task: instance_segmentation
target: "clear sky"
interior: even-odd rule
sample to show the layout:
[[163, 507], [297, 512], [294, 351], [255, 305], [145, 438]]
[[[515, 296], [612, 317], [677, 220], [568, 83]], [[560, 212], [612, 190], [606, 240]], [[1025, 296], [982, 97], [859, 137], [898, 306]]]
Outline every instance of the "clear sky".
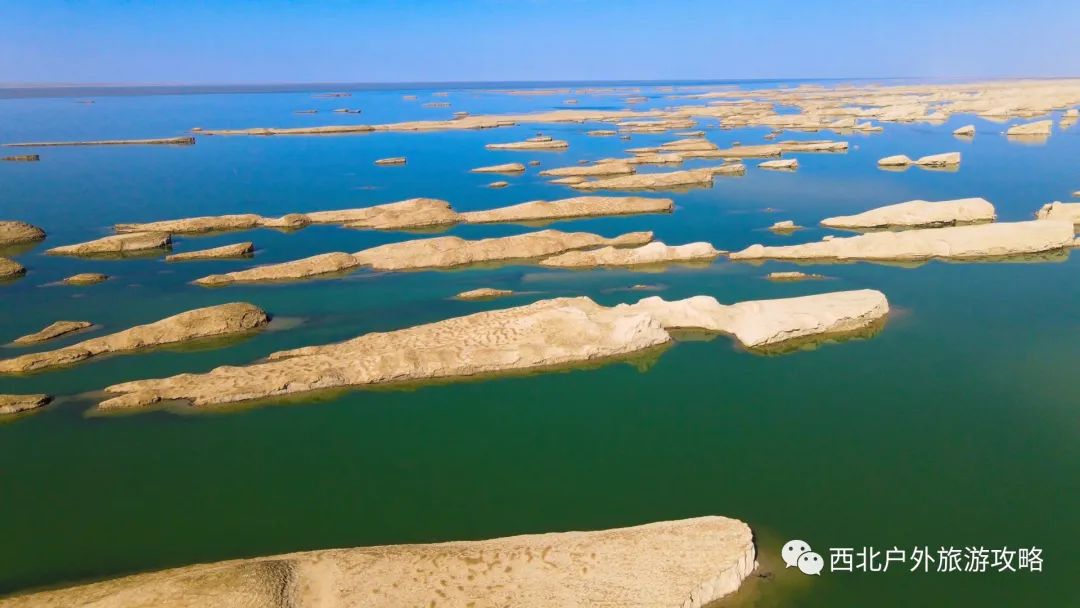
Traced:
[[952, 77], [1080, 75], [1080, 0], [323, 0], [0, 0], [0, 83], [219, 83], [677, 79], [872, 77], [905, 76]]

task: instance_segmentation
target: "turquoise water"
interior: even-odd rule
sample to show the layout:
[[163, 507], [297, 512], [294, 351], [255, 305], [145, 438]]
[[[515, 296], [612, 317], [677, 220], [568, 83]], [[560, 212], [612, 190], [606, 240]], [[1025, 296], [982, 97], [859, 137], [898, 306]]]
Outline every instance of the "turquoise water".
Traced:
[[[739, 517], [755, 528], [764, 578], [754, 578], [729, 604], [762, 606], [1065, 605], [1076, 601], [1080, 412], [1073, 373], [1080, 354], [1079, 257], [1029, 264], [822, 265], [800, 268], [830, 276], [828, 281], [776, 284], [761, 277], [794, 265], [729, 263], [656, 272], [547, 270], [531, 266], [389, 274], [360, 271], [342, 278], [285, 285], [203, 289], [188, 283], [205, 274], [413, 238], [413, 234], [312, 227], [291, 234], [268, 230], [175, 240], [177, 252], [252, 239], [259, 250], [254, 260], [167, 264], [159, 259], [85, 260], [44, 256], [44, 248], [104, 236], [113, 223], [239, 212], [269, 215], [370, 205], [420, 196], [448, 199], [459, 211], [575, 195], [528, 173], [509, 177], [469, 174], [474, 166], [536, 159], [551, 168], [668, 141], [672, 135], [635, 135], [630, 142], [584, 135], [599, 124], [559, 124], [478, 131], [310, 137], [204, 137], [191, 147], [47, 148], [40, 163], [0, 163], [0, 218], [32, 222], [50, 233], [45, 244], [11, 255], [30, 270], [21, 280], [0, 285], [0, 339], [3, 343], [60, 319], [90, 320], [110, 332], [196, 307], [231, 301], [251, 301], [276, 315], [273, 330], [212, 349], [170, 349], [110, 358], [52, 373], [0, 378], [2, 393], [50, 392], [60, 398], [44, 411], [0, 424], [0, 521], [8, 522], [0, 548], [0, 594], [190, 563], [316, 548], [486, 538], [520, 533], [603, 528], [708, 514]], [[272, 352], [557, 296], [587, 295], [606, 305], [637, 300], [634, 284], [656, 285], [667, 300], [705, 293], [726, 302], [872, 287], [887, 294], [895, 312], [881, 334], [776, 357], [749, 354], [724, 337], [683, 341], [655, 357], [588, 370], [395, 390], [346, 391], [272, 406], [201, 413], [185, 410], [102, 417], [93, 414], [94, 392], [116, 382], [243, 364]], [[612, 235], [647, 228], [668, 244], [705, 240], [722, 249], [817, 240], [829, 232], [815, 227], [784, 237], [764, 229], [781, 218], [812, 227], [825, 217], [905, 200], [982, 196], [996, 204], [1000, 220], [1026, 220], [1039, 206], [1079, 188], [1080, 127], [1056, 133], [1042, 146], [1006, 142], [1003, 125], [961, 115], [940, 126], [887, 124], [885, 134], [844, 136], [853, 146], [847, 154], [800, 155], [796, 174], [749, 170], [744, 178], [718, 178], [713, 188], [674, 194], [674, 214], [559, 222], [552, 227]], [[307, 92], [98, 97], [84, 106], [70, 98], [0, 99], [0, 141], [174, 136], [190, 129], [361, 123], [551, 109], [570, 96], [517, 97], [453, 88], [449, 108], [421, 109], [434, 90], [413, 91], [419, 102], [402, 101], [403, 90], [366, 90], [344, 99], [315, 99]], [[824, 547], [1035, 546], [1043, 549], [1043, 573], [826, 573], [814, 579], [782, 570], [779, 547], [793, 536]], [[880, 172], [875, 159], [892, 154], [915, 156], [955, 150], [965, 154], [960, 172]], [[487, 152], [484, 143], [521, 140], [539, 130], [571, 142], [566, 152]], [[486, 286], [513, 289], [520, 294], [487, 303], [448, 300], [459, 291]], [[719, 130], [702, 120], [711, 142], [760, 142], [767, 129]], [[71, 273], [104, 271], [114, 278], [92, 288], [49, 285]], [[449, 233], [474, 238], [526, 232], [523, 226], [459, 226]], [[615, 95], [578, 96], [579, 107], [622, 108]], [[954, 139], [950, 131], [969, 122], [980, 130], [972, 143]], [[405, 167], [374, 167], [374, 159], [407, 155]], [[649, 88], [650, 108], [674, 103]], [[336, 107], [361, 107], [361, 115], [328, 113]], [[499, 191], [485, 187], [496, 178], [512, 183]]]

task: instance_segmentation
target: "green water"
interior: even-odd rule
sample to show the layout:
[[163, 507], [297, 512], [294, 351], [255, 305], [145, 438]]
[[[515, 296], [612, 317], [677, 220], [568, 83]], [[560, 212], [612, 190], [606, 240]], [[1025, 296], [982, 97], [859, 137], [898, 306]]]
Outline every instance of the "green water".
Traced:
[[[59, 319], [94, 321], [97, 333], [58, 340], [49, 348], [204, 305], [251, 301], [276, 315], [271, 331], [214, 348], [159, 350], [26, 377], [0, 377], [2, 393], [50, 392], [59, 399], [43, 411], [0, 423], [0, 594], [197, 562], [319, 548], [486, 538], [522, 533], [604, 528], [710, 514], [738, 517], [754, 527], [764, 578], [754, 578], [727, 604], [760, 606], [1067, 605], [1076, 603], [1080, 410], [1074, 373], [1080, 357], [1078, 257], [1030, 264], [823, 265], [799, 268], [831, 277], [828, 281], [776, 284], [761, 277], [794, 265], [728, 263], [656, 272], [548, 270], [530, 266], [392, 274], [361, 271], [342, 278], [285, 285], [202, 289], [188, 283], [205, 274], [413, 238], [410, 234], [311, 227], [293, 234], [264, 230], [176, 240], [177, 252], [252, 239], [260, 250], [254, 260], [167, 264], [159, 259], [110, 261], [47, 257], [44, 248], [106, 235], [112, 223], [238, 212], [283, 213], [370, 205], [417, 196], [444, 198], [462, 211], [575, 194], [529, 173], [505, 178], [467, 173], [474, 166], [537, 159], [550, 168], [670, 140], [670, 135], [634, 135], [632, 142], [584, 135], [598, 123], [478, 131], [324, 137], [202, 138], [192, 148], [43, 148], [41, 163], [0, 163], [0, 218], [30, 221], [50, 233], [46, 243], [13, 256], [30, 270], [26, 277], [0, 286], [0, 341], [6, 342]], [[895, 312], [877, 336], [780, 356], [750, 355], [725, 338], [686, 340], [646, 360], [568, 372], [394, 390], [344, 392], [264, 407], [206, 413], [170, 410], [120, 416], [94, 416], [95, 392], [112, 383], [247, 363], [272, 352], [557, 296], [587, 295], [606, 305], [637, 300], [634, 284], [656, 285], [667, 300], [705, 293], [726, 302], [872, 287], [886, 293]], [[784, 238], [763, 229], [781, 218], [812, 227], [822, 218], [904, 200], [984, 196], [996, 205], [1000, 220], [1028, 219], [1037, 207], [1079, 188], [1080, 128], [1055, 133], [1042, 147], [1008, 143], [999, 124], [958, 116], [942, 126], [889, 124], [884, 134], [845, 136], [853, 145], [848, 154], [800, 155], [796, 174], [750, 170], [745, 177], [718, 179], [713, 188], [677, 194], [674, 214], [561, 222], [552, 227], [605, 234], [650, 229], [667, 244], [706, 240], [723, 249], [817, 240], [829, 232], [813, 227]], [[433, 109], [400, 98], [404, 91], [372, 90], [334, 101], [299, 93], [97, 97], [91, 106], [65, 98], [0, 100], [0, 141], [171, 136], [190, 128], [378, 122], [450, 115], [453, 111], [512, 112], [556, 108], [564, 97], [518, 98], [465, 89], [450, 91], [451, 108]], [[828, 547], [1040, 546], [1044, 561], [1042, 573], [827, 573], [811, 578], [782, 568], [779, 547], [789, 538], [803, 538], [824, 554]], [[965, 154], [960, 172], [879, 172], [875, 159], [898, 152], [913, 156], [955, 150]], [[540, 130], [571, 142], [566, 153], [486, 152], [484, 143], [520, 140]], [[457, 302], [448, 297], [475, 287], [510, 288], [520, 294], [492, 302]], [[764, 129], [707, 130], [709, 139], [720, 145], [760, 142]], [[93, 287], [50, 286], [70, 273], [104, 271], [115, 278]], [[461, 226], [450, 232], [468, 238], [524, 233], [522, 226]], [[980, 131], [971, 143], [954, 140], [951, 130], [973, 121]], [[615, 96], [582, 97], [579, 107], [620, 107]], [[373, 159], [402, 155], [410, 160], [406, 167], [376, 168]], [[334, 107], [360, 107], [362, 115], [328, 114]], [[512, 182], [505, 190], [484, 187], [495, 178]], [[649, 108], [673, 103], [652, 92]]]

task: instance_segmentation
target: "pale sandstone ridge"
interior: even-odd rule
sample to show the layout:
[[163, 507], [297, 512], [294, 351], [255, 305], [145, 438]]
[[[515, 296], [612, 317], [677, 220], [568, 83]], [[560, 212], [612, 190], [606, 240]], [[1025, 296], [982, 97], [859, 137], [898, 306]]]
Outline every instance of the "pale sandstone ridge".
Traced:
[[1080, 203], [1065, 203], [1056, 201], [1045, 205], [1038, 210], [1036, 214], [1037, 219], [1042, 220], [1061, 220], [1068, 221], [1076, 225], [1080, 225]]
[[493, 188], [504, 188], [510, 185], [507, 181], [496, 181], [488, 184], [488, 187]]
[[194, 145], [196, 140], [192, 137], [176, 137], [172, 138], [150, 139], [116, 140], [74, 141], [64, 142], [43, 142], [9, 143], [2, 145], [14, 147], [46, 147], [69, 146], [95, 146], [118, 145]]
[[25, 274], [26, 270], [22, 265], [15, 261], [4, 257], [0, 257], [0, 280], [14, 278]]
[[104, 237], [88, 242], [49, 249], [46, 253], [53, 255], [87, 256], [106, 255], [118, 255], [171, 248], [171, 238], [168, 233], [156, 232], [131, 232]]
[[974, 125], [965, 125], [954, 130], [953, 135], [960, 137], [970, 137], [975, 135], [976, 129]]
[[992, 222], [996, 217], [995, 209], [991, 203], [982, 198], [967, 198], [953, 200], [933, 202], [921, 200], [916, 200], [879, 207], [859, 214], [826, 218], [821, 224], [828, 227], [847, 229], [921, 228]]
[[137, 326], [115, 333], [90, 339], [56, 350], [29, 354], [9, 359], [0, 360], [0, 373], [10, 374], [31, 372], [80, 362], [99, 355], [131, 352], [140, 349], [163, 345], [175, 344], [203, 338], [222, 337], [241, 334], [265, 326], [269, 320], [268, 315], [256, 306], [245, 303], [230, 303], [187, 311], [149, 324]]
[[225, 259], [249, 256], [254, 252], [254, 244], [251, 242], [244, 242], [196, 251], [167, 255], [164, 261], [171, 262], [197, 260], [220, 259]]
[[489, 288], [479, 288], [459, 293], [454, 298], [464, 300], [474, 300], [491, 299], [499, 297], [508, 296], [514, 293], [512, 290], [508, 290]]
[[715, 167], [667, 172], [645, 173], [585, 181], [570, 185], [574, 188], [592, 190], [667, 190], [694, 187], [706, 187], [711, 186], [715, 175], [741, 175], [745, 173], [745, 166], [740, 163], [733, 163]]
[[768, 280], [777, 281], [790, 281], [815, 280], [826, 278], [822, 275], [816, 274], [809, 274], [797, 271], [780, 271], [778, 272], [772, 272], [765, 276]]
[[64, 284], [71, 285], [84, 286], [97, 284], [105, 281], [109, 279], [108, 275], [101, 273], [80, 273], [78, 274], [67, 277], [60, 282]]
[[517, 173], [524, 172], [526, 169], [522, 163], [507, 163], [504, 164], [480, 167], [472, 169], [471, 172], [476, 173]]
[[182, 400], [201, 406], [283, 396], [318, 390], [365, 386], [395, 382], [458, 378], [491, 373], [541, 369], [623, 357], [673, 341], [666, 328], [707, 330], [732, 334], [747, 347], [769, 347], [789, 340], [864, 329], [884, 317], [889, 308], [883, 293], [865, 290], [833, 293], [782, 300], [769, 300], [724, 306], [706, 295], [670, 303], [651, 297], [636, 304], [606, 308], [585, 297], [544, 300], [520, 307], [484, 312], [394, 331], [367, 334], [341, 343], [301, 348], [272, 354], [267, 361], [244, 366], [224, 366], [202, 374], [183, 374], [163, 379], [128, 382], [106, 388], [114, 396], [99, 404], [102, 409], [139, 407], [165, 400]]
[[556, 177], [573, 177], [577, 176], [582, 177], [624, 175], [632, 174], [636, 172], [636, 168], [626, 162], [610, 161], [584, 166], [574, 166], [544, 170], [539, 173], [541, 176]]
[[37, 332], [17, 338], [13, 342], [13, 344], [22, 345], [33, 344], [48, 341], [92, 326], [92, 323], [85, 321], [57, 321]]
[[879, 166], [888, 167], [905, 167], [911, 165], [914, 161], [905, 155], [894, 155], [879, 159], [877, 163]]
[[535, 201], [484, 211], [464, 212], [459, 215], [464, 222], [476, 223], [515, 222], [552, 220], [585, 217], [611, 216], [650, 213], [670, 213], [674, 206], [673, 200], [666, 198], [620, 197], [583, 196], [553, 201]]
[[793, 171], [797, 169], [799, 165], [797, 159], [784, 159], [782, 160], [775, 160], [759, 163], [758, 167], [763, 169], [778, 170], [784, 170]]
[[909, 230], [897, 232], [876, 232], [850, 237], [790, 246], [767, 247], [757, 244], [742, 251], [730, 254], [730, 259], [798, 259], [823, 260], [912, 261], [935, 259], [974, 259], [1016, 256], [1062, 250], [1073, 245], [1073, 225], [1069, 222], [1055, 221], [1010, 222]]
[[769, 227], [770, 231], [781, 233], [789, 233], [803, 228], [791, 220], [784, 220], [782, 221], [777, 221]]
[[607, 530], [523, 535], [488, 540], [325, 550], [197, 565], [11, 598], [0, 603], [5, 608], [55, 608], [81, 605], [92, 599], [95, 608], [129, 608], [135, 606], [167, 606], [173, 608], [233, 608], [237, 607], [296, 608], [394, 608], [406, 606], [513, 606], [517, 608], [583, 608], [602, 605], [626, 608], [699, 608], [737, 590], [756, 566], [752, 530], [743, 522], [717, 515]]
[[0, 221], [0, 247], [39, 241], [45, 239], [46, 235], [42, 229], [27, 223], [19, 221]]
[[1028, 123], [1015, 125], [1006, 130], [1007, 136], [1024, 136], [1045, 137], [1051, 135], [1053, 122], [1052, 120], [1044, 120]]
[[[44, 394], [16, 395], [4, 394], [0, 394], [0, 416], [12, 415], [36, 409], [48, 404], [52, 400], [51, 396]], [[4, 604], [1, 600], [0, 604]]]
[[953, 167], [958, 166], [961, 162], [961, 154], [958, 152], [945, 153], [925, 156], [916, 160], [914, 164], [924, 167]]
[[376, 160], [374, 164], [382, 166], [391, 165], [403, 165], [407, 163], [406, 157], [391, 157]]
[[535, 137], [519, 142], [500, 143], [488, 144], [485, 147], [492, 150], [540, 150], [563, 149], [568, 148], [568, 142], [561, 140], [555, 140], [549, 137]]
[[711, 261], [722, 254], [709, 243], [699, 242], [676, 246], [668, 246], [661, 242], [653, 242], [639, 247], [629, 248], [606, 247], [594, 250], [569, 252], [542, 260], [540, 265], [554, 267], [618, 267], [669, 263]]
[[628, 233], [611, 239], [588, 233], [568, 233], [551, 230], [545, 230], [515, 236], [473, 240], [467, 240], [452, 236], [418, 239], [379, 246], [356, 253], [333, 252], [293, 261], [200, 278], [195, 283], [205, 286], [295, 280], [352, 270], [366, 265], [376, 270], [408, 270], [450, 268], [474, 264], [506, 262], [542, 258], [572, 250], [605, 246], [635, 246], [649, 242], [653, 235], [648, 232]]

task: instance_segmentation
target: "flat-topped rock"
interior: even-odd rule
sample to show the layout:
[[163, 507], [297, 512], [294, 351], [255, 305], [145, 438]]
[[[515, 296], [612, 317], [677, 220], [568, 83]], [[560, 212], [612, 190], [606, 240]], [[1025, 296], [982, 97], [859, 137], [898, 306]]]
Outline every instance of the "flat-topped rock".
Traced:
[[584, 251], [573, 251], [541, 260], [540, 265], [552, 267], [618, 267], [713, 260], [722, 253], [708, 243], [699, 242], [676, 246], [668, 246], [661, 242], [653, 242], [639, 247], [625, 248], [608, 247]]
[[269, 359], [244, 366], [223, 366], [202, 374], [182, 374], [162, 379], [127, 382], [106, 388], [113, 397], [99, 404], [102, 409], [141, 407], [163, 400], [182, 400], [201, 406], [282, 396], [318, 390], [373, 385], [395, 382], [472, 377], [481, 374], [546, 368], [625, 357], [672, 341], [667, 329], [700, 329], [732, 334], [747, 347], [772, 346], [792, 339], [864, 329], [888, 313], [888, 303], [880, 292], [865, 290], [723, 306], [705, 295], [672, 303], [649, 297], [635, 305], [606, 308], [585, 297], [544, 300], [520, 307], [483, 312], [394, 331], [370, 333], [341, 343], [300, 348], [271, 354]]
[[407, 163], [407, 157], [390, 157], [389, 158], [385, 158], [374, 161], [375, 165], [383, 166], [390, 165], [403, 165]]
[[507, 163], [503, 164], [480, 167], [472, 169], [471, 172], [476, 173], [517, 173], [524, 172], [526, 169], [525, 165], [521, 163]]
[[769, 230], [775, 232], [791, 232], [803, 228], [791, 220], [784, 220], [776, 222], [769, 227]]
[[953, 131], [953, 135], [961, 137], [970, 137], [975, 135], [976, 130], [975, 126], [970, 124], [958, 128]]
[[20, 147], [46, 147], [69, 146], [99, 146], [122, 145], [194, 145], [196, 140], [192, 137], [174, 137], [172, 138], [144, 139], [114, 140], [72, 141], [44, 142], [8, 143], [3, 146]]
[[298, 607], [511, 606], [518, 608], [581, 608], [600, 605], [627, 608], [698, 608], [735, 591], [756, 566], [752, 530], [739, 520], [712, 516], [608, 530], [525, 535], [488, 540], [327, 550], [197, 565], [10, 598], [4, 605], [13, 608], [76, 606], [91, 598], [101, 608], [156, 606], [179, 608], [220, 608], [280, 606], [284, 597], [289, 605]]
[[378, 270], [403, 270], [437, 268], [447, 268], [486, 263], [494, 263], [543, 258], [573, 250], [607, 246], [622, 247], [635, 246], [651, 242], [652, 232], [633, 232], [610, 238], [583, 232], [570, 233], [551, 230], [543, 230], [513, 236], [474, 240], [467, 240], [452, 236], [421, 239], [379, 246], [356, 253], [354, 257], [362, 264]]
[[488, 187], [497, 189], [500, 188], [504, 188], [509, 186], [509, 182], [505, 181], [496, 181], [488, 184]]
[[108, 275], [101, 273], [81, 273], [64, 278], [61, 283], [68, 285], [74, 285], [81, 286], [92, 285], [103, 282], [109, 279]]
[[990, 222], [996, 220], [996, 213], [992, 204], [984, 199], [978, 197], [934, 202], [917, 200], [888, 205], [853, 215], [827, 218], [821, 222], [823, 226], [848, 229], [875, 229], [933, 227]]
[[647, 154], [640, 154], [624, 159], [627, 164], [679, 164], [683, 162], [683, 156], [678, 153], [649, 153]]
[[57, 321], [37, 332], [20, 337], [14, 340], [13, 344], [21, 345], [34, 344], [51, 340], [92, 326], [92, 323], [85, 321]]
[[539, 173], [541, 176], [556, 177], [572, 177], [577, 176], [581, 177], [598, 176], [625, 175], [636, 173], [636, 168], [627, 162], [604, 162], [596, 164], [583, 166], [573, 166], [543, 170]]
[[114, 231], [121, 234], [136, 232], [153, 232], [175, 234], [193, 234], [254, 229], [263, 223], [263, 218], [256, 214], [230, 214], [218, 216], [203, 216], [190, 218], [141, 223], [123, 223], [114, 225]]
[[769, 280], [774, 281], [792, 281], [813, 280], [817, 280], [825, 278], [823, 275], [815, 274], [810, 274], [797, 271], [779, 271], [770, 273], [765, 277]]
[[1061, 250], [1071, 246], [1073, 241], [1073, 225], [1068, 221], [1037, 221], [981, 224], [938, 228], [916, 229], [897, 232], [874, 232], [856, 236], [789, 246], [772, 246], [753, 245], [742, 251], [730, 254], [730, 259], [795, 259], [828, 260], [907, 261], [938, 259], [970, 260], [1025, 255]]
[[1037, 219], [1042, 220], [1060, 220], [1072, 222], [1075, 225], [1080, 225], [1080, 203], [1065, 203], [1056, 201], [1045, 205], [1038, 210], [1036, 214]]
[[360, 262], [351, 254], [340, 252], [333, 252], [282, 263], [271, 264], [229, 273], [211, 275], [195, 280], [196, 284], [204, 286], [218, 286], [236, 283], [246, 283], [290, 281], [349, 271], [360, 266]]
[[958, 166], [961, 162], [961, 154], [957, 152], [946, 153], [924, 156], [916, 160], [914, 164], [924, 167], [953, 167]]
[[190, 252], [185, 252], [169, 255], [164, 258], [168, 262], [217, 259], [225, 259], [249, 256], [254, 252], [254, 244], [251, 242], [244, 242]]
[[846, 141], [822, 140], [811, 140], [807, 141], [791, 140], [786, 140], [775, 143], [784, 152], [842, 152], [848, 150], [850, 144]]
[[0, 247], [39, 241], [45, 239], [46, 234], [42, 229], [27, 223], [19, 221], [0, 221]]
[[884, 167], [907, 167], [914, 163], [912, 159], [905, 155], [894, 155], [879, 159], [877, 162], [878, 165]]
[[26, 271], [25, 267], [15, 261], [5, 257], [0, 257], [0, 280], [10, 279], [24, 275]]
[[793, 171], [797, 169], [799, 165], [797, 159], [784, 159], [782, 160], [776, 160], [766, 161], [758, 164], [758, 168], [773, 170], [780, 170]]
[[489, 288], [479, 288], [459, 293], [454, 298], [464, 300], [476, 300], [491, 299], [499, 297], [508, 296], [514, 293], [512, 290], [508, 290]]
[[702, 139], [698, 137], [691, 137], [661, 144], [660, 149], [666, 152], [710, 151], [719, 149], [717, 145], [707, 140]]
[[6, 416], [13, 415], [37, 409], [46, 405], [51, 402], [52, 397], [46, 394], [13, 395], [11, 394], [0, 394], [0, 416]]
[[581, 183], [587, 181], [587, 178], [583, 176], [570, 176], [568, 177], [558, 178], [550, 181], [551, 184], [566, 185], [571, 185]]
[[552, 201], [535, 201], [484, 211], [465, 212], [460, 214], [461, 220], [471, 223], [515, 222], [552, 220], [585, 217], [596, 217], [651, 213], [667, 213], [672, 211], [674, 204], [672, 200], [667, 198], [621, 197], [584, 196]]
[[119, 255], [150, 251], [158, 249], [167, 249], [171, 247], [171, 237], [168, 233], [154, 232], [132, 232], [113, 235], [82, 243], [49, 249], [46, 253], [53, 255], [84, 256], [109, 255]]
[[1006, 134], [1009, 136], [1026, 136], [1045, 137], [1050, 135], [1052, 131], [1053, 120], [1042, 120], [1029, 123], [1014, 125], [1007, 129]]
[[765, 158], [781, 156], [784, 150], [780, 145], [770, 144], [765, 144], [761, 145], [741, 145], [732, 147], [727, 149], [703, 150], [695, 150], [681, 151], [680, 154], [685, 158]]
[[572, 185], [573, 188], [591, 190], [619, 190], [652, 189], [658, 190], [683, 188], [688, 187], [706, 187], [712, 185], [715, 171], [708, 169], [696, 169], [670, 172], [642, 173], [580, 182]]
[[245, 303], [231, 303], [192, 310], [157, 321], [104, 336], [93, 338], [56, 350], [29, 354], [9, 359], [0, 360], [0, 373], [10, 374], [32, 372], [81, 362], [99, 355], [125, 353], [151, 347], [185, 342], [203, 338], [220, 337], [245, 333], [266, 325], [270, 317], [258, 307]]
[[485, 147], [492, 150], [534, 150], [563, 149], [568, 148], [569, 144], [565, 141], [548, 138], [536, 139], [538, 138], [531, 138], [525, 141], [515, 142], [487, 144]]
[[591, 136], [614, 136], [618, 134], [618, 132], [614, 130], [590, 130], [586, 132], [586, 135]]
[[363, 208], [332, 211], [313, 212], [305, 214], [309, 221], [314, 224], [342, 224], [348, 227], [386, 230], [420, 228], [450, 225], [458, 222], [458, 215], [447, 201], [427, 198], [416, 198], [403, 201]]

